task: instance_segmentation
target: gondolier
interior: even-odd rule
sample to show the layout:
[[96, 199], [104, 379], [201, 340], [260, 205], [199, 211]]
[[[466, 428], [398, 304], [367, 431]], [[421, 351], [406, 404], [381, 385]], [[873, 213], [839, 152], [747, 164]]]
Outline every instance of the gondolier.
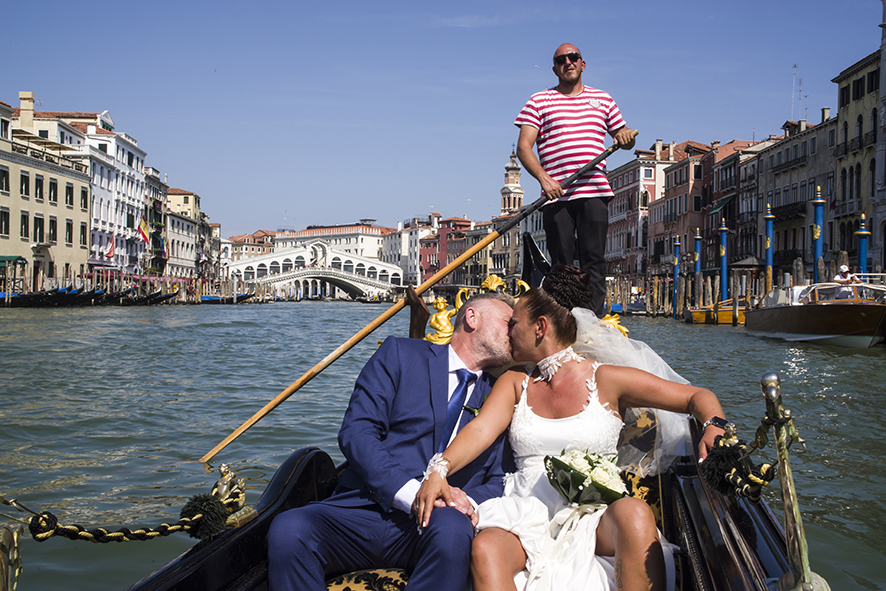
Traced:
[[[514, 122], [520, 129], [517, 153], [526, 170], [540, 182], [542, 191], [552, 202], [543, 207], [543, 221], [551, 263], [572, 265], [577, 257], [580, 267], [590, 274], [595, 293], [592, 310], [602, 316], [605, 291], [604, 264], [605, 242], [608, 224], [608, 201], [613, 195], [605, 171], [605, 163], [583, 175], [564, 191], [558, 182], [604, 151], [605, 134], [610, 134], [621, 148], [630, 149], [634, 144], [634, 135], [627, 127], [614, 100], [606, 92], [583, 85], [581, 77], [586, 65], [578, 48], [570, 44], [563, 44], [555, 50], [553, 70], [559, 81], [558, 86], [533, 94]], [[533, 146], [537, 146], [538, 156], [533, 152]]]

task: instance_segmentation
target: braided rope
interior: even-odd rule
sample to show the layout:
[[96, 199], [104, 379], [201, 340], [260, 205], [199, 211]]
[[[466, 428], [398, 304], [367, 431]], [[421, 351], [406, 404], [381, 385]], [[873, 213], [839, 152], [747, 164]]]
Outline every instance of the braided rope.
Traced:
[[[209, 539], [227, 527], [235, 526], [248, 520], [241, 515], [249, 513], [248, 508], [244, 509], [245, 501], [245, 484], [243, 479], [236, 479], [223, 463], [220, 469], [222, 476], [213, 487], [210, 494], [195, 495], [188, 500], [181, 512], [179, 521], [171, 525], [164, 523], [155, 528], [146, 528], [132, 529], [124, 527], [112, 532], [102, 527], [87, 529], [78, 524], [69, 525], [59, 524], [57, 516], [47, 511], [37, 513], [29, 510], [33, 515], [27, 522], [30, 534], [39, 543], [55, 536], [98, 543], [141, 541], [167, 536], [180, 531], [188, 532], [190, 536], [204, 540]], [[15, 506], [21, 510], [26, 508], [13, 499], [8, 502], [1, 498], [7, 504]]]
[[705, 478], [712, 486], [726, 494], [731, 494], [748, 499], [751, 503], [756, 504], [760, 501], [763, 487], [773, 480], [776, 474], [774, 467], [768, 463], [757, 466], [750, 461], [749, 456], [750, 451], [747, 445], [742, 441], [719, 436], [715, 439], [714, 446], [706, 461], [700, 466]]

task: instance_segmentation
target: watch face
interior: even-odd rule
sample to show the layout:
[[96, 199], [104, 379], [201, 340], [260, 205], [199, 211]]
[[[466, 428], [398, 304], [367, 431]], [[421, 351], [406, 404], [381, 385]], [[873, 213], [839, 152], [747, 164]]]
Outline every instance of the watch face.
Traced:
[[730, 424], [730, 422], [720, 417], [713, 417], [707, 421], [706, 424], [713, 425], [722, 429], [727, 429]]

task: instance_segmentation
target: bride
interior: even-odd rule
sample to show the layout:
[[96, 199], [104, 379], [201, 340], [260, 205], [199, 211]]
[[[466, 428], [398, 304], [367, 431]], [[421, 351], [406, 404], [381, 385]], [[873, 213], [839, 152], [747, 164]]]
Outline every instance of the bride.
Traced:
[[[499, 378], [477, 417], [463, 428], [445, 451], [432, 459], [413, 508], [422, 527], [426, 527], [436, 502], [453, 503], [445, 477], [468, 464], [508, 428], [518, 471], [506, 477], [504, 496], [486, 501], [478, 507], [477, 534], [473, 542], [471, 571], [474, 591], [523, 588], [545, 590], [666, 589], [665, 560], [651, 508], [641, 500], [625, 496], [608, 506], [569, 507], [548, 482], [543, 463], [544, 457], [575, 449], [613, 457], [627, 408], [648, 407], [692, 415], [706, 426], [698, 451], [703, 459], [723, 430], [709, 420], [724, 415], [716, 396], [709, 390], [669, 381], [637, 368], [603, 364], [577, 355], [572, 346], [579, 332], [576, 317], [592, 313], [572, 308], [587, 308], [591, 294], [587, 274], [573, 267], [557, 266], [545, 277], [541, 287], [530, 290], [516, 305], [508, 327], [512, 359], [528, 364], [526, 368], [511, 369]], [[638, 365], [634, 353], [622, 354], [623, 365]], [[645, 367], [667, 365], [653, 354]], [[658, 368], [654, 371], [680, 379], [672, 370]], [[637, 343], [618, 336], [622, 342]]]

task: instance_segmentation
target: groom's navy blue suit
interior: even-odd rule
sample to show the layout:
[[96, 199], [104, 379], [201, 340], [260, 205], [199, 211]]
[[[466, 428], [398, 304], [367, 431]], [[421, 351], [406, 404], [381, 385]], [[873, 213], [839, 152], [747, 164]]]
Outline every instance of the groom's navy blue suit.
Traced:
[[[410, 572], [409, 589], [464, 590], [469, 568], [473, 527], [468, 517], [450, 507], [435, 509], [426, 530], [419, 536], [414, 517], [392, 507], [395, 495], [407, 481], [421, 477], [443, 436], [447, 412], [449, 363], [448, 348], [416, 339], [387, 338], [359, 375], [338, 437], [341, 448], [350, 464], [332, 498], [285, 512], [274, 520], [268, 538], [271, 589], [325, 590], [325, 576], [366, 568], [399, 567]], [[449, 478], [450, 485], [460, 488], [477, 503], [502, 494], [503, 457], [508, 468], [514, 460], [503, 448], [504, 435], [472, 463]], [[477, 381], [466, 404], [477, 409], [491, 389], [492, 379], [485, 373]], [[473, 416], [465, 410], [458, 428], [463, 427]]]

